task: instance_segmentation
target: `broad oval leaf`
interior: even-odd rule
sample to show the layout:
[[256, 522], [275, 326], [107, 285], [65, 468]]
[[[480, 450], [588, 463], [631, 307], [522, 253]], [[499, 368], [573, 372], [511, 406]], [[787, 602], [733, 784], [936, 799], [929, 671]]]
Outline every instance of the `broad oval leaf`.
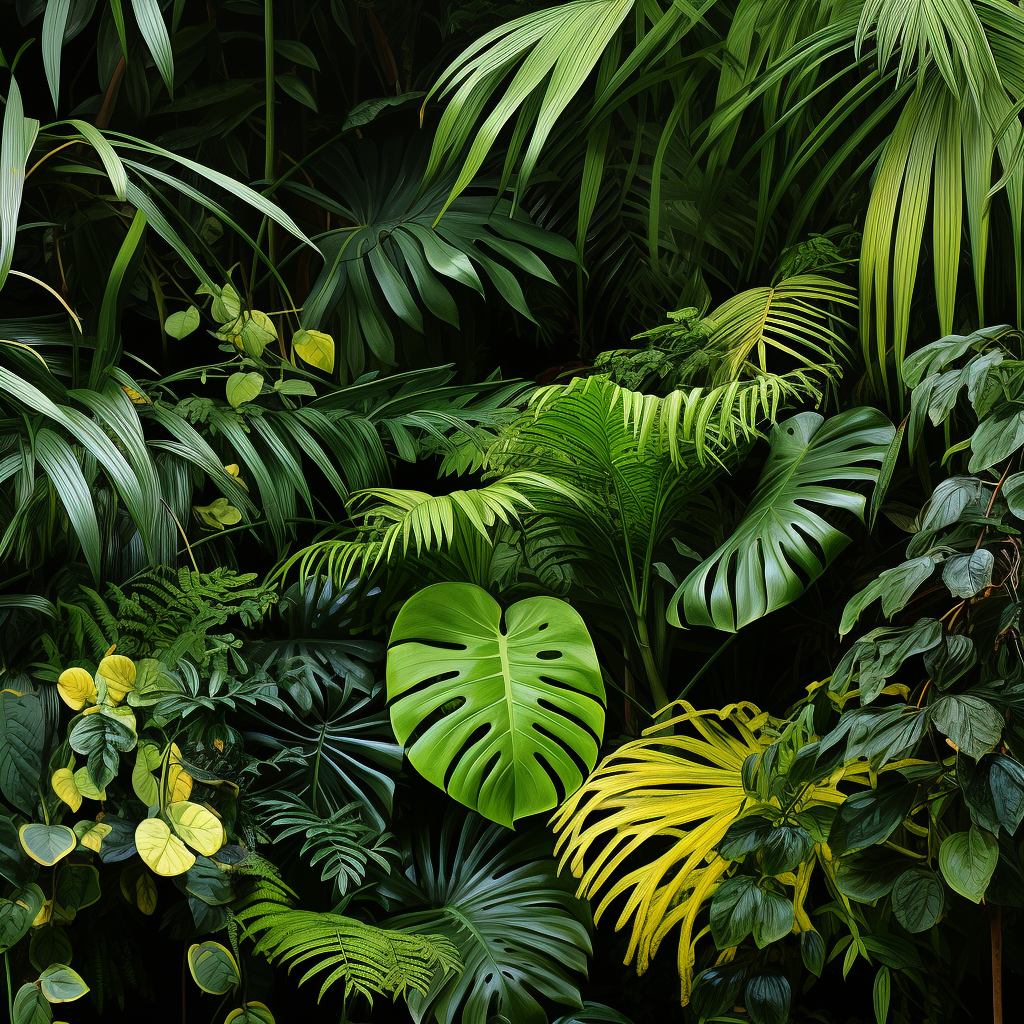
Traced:
[[747, 985], [745, 993], [745, 1006], [754, 1024], [784, 1024], [788, 1021], [791, 998], [791, 989], [787, 978], [779, 973], [763, 973], [751, 978]]
[[261, 392], [264, 381], [263, 375], [257, 372], [238, 372], [232, 374], [229, 378], [226, 385], [226, 397], [231, 406], [235, 408], [258, 397]]
[[893, 911], [900, 924], [910, 932], [916, 933], [928, 930], [937, 922], [942, 912], [943, 904], [943, 893], [941, 884], [933, 871], [923, 868], [912, 868], [903, 872], [894, 884], [891, 897]]
[[66, 965], [57, 963], [49, 966], [39, 975], [39, 987], [46, 1000], [51, 1003], [59, 1003], [75, 1001], [88, 993], [90, 989], [79, 974]]
[[158, 817], [142, 821], [137, 827], [135, 833], [135, 844], [142, 859], [153, 872], [162, 876], [175, 876], [187, 872], [195, 862], [195, 857], [178, 837], [173, 835], [168, 825]]
[[192, 848], [206, 856], [212, 856], [226, 843], [226, 833], [220, 820], [208, 809], [198, 804], [187, 801], [178, 801], [170, 804], [165, 810], [175, 832]]
[[45, 897], [39, 886], [31, 883], [10, 894], [10, 899], [0, 899], [0, 952], [5, 951], [20, 941], [29, 931], [45, 904]]
[[82, 804], [83, 796], [76, 785], [74, 772], [68, 766], [55, 771], [51, 779], [51, 786], [58, 797], [71, 808], [73, 812], [77, 811]]
[[796, 599], [851, 540], [812, 506], [825, 510], [842, 509], [863, 519], [865, 496], [842, 485], [849, 483], [873, 484], [884, 456], [895, 431], [884, 415], [871, 408], [855, 408], [827, 420], [815, 413], [801, 413], [776, 425], [770, 436], [771, 449], [750, 506], [733, 535], [687, 577], [672, 598], [667, 617], [675, 625], [702, 625], [733, 632]]
[[972, 826], [969, 831], [950, 835], [943, 841], [939, 853], [939, 867], [946, 882], [956, 892], [975, 903], [981, 902], [999, 859], [999, 848], [997, 839], [990, 833]]
[[223, 1024], [275, 1024], [275, 1019], [269, 1008], [261, 1002], [255, 1001], [249, 1001], [242, 1007], [236, 1008], [229, 1012], [225, 1019]]
[[51, 867], [74, 850], [78, 843], [77, 837], [72, 829], [65, 826], [30, 823], [20, 826], [19, 835], [22, 845], [28, 855], [38, 863], [46, 867]]
[[64, 928], [49, 924], [34, 930], [29, 947], [29, 957], [34, 967], [40, 971], [44, 970], [50, 965], [56, 963], [69, 963], [72, 956], [72, 947]]
[[333, 372], [335, 361], [335, 344], [333, 338], [328, 334], [317, 330], [303, 329], [293, 335], [292, 344], [296, 354], [305, 362], [327, 373]]
[[188, 951], [188, 965], [193, 978], [198, 987], [209, 994], [223, 995], [240, 984], [240, 976], [237, 963], [230, 950], [221, 944], [208, 940], [191, 946]]
[[14, 999], [12, 1024], [50, 1024], [52, 1017], [49, 1005], [38, 986], [32, 983], [26, 983], [19, 988]]
[[88, 703], [95, 703], [97, 699], [97, 689], [92, 675], [83, 668], [77, 667], [64, 670], [59, 676], [57, 685], [58, 693], [64, 702], [75, 711], [80, 710]]
[[516, 819], [550, 809], [579, 787], [596, 762], [604, 721], [604, 688], [593, 644], [580, 615], [566, 603], [551, 597], [535, 597], [516, 603], [505, 612], [485, 590], [470, 584], [440, 583], [421, 590], [402, 606], [391, 635], [387, 666], [387, 684], [393, 728], [401, 744], [422, 729], [406, 752], [411, 763], [424, 777], [492, 820], [511, 827]]
[[200, 323], [200, 315], [198, 309], [194, 306], [189, 306], [188, 309], [170, 314], [164, 322], [164, 331], [168, 336], [178, 340], [182, 339], [196, 330]]
[[122, 655], [108, 655], [99, 662], [97, 674], [102, 677], [106, 684], [107, 695], [113, 704], [118, 704], [123, 700], [127, 693], [134, 689], [137, 675], [136, 666], [132, 660]]

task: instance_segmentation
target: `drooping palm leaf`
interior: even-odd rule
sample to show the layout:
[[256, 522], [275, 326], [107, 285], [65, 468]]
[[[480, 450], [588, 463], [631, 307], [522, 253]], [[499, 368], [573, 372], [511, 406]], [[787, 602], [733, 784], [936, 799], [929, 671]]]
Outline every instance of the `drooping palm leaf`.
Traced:
[[863, 517], [866, 495], [846, 488], [845, 483], [874, 483], [884, 456], [895, 430], [884, 415], [871, 408], [855, 408], [827, 420], [815, 413], [801, 413], [776, 425], [771, 433], [771, 451], [749, 508], [734, 534], [685, 579], [669, 606], [669, 620], [675, 624], [705, 625], [731, 632], [795, 600], [851, 540], [822, 515], [834, 509]]
[[436, 975], [427, 992], [410, 996], [408, 1005], [417, 1024], [431, 1020], [444, 1024], [486, 1024], [496, 1014], [521, 1024], [544, 1024], [547, 1018], [537, 996], [580, 1007], [579, 989], [573, 974], [584, 973], [590, 949], [589, 908], [571, 895], [571, 886], [557, 877], [544, 835], [535, 831], [516, 836], [474, 814], [455, 809], [446, 814], [440, 836], [424, 822], [413, 843], [414, 886], [405, 885], [396, 893], [412, 910], [385, 922], [406, 932], [444, 935], [456, 945], [465, 970], [457, 976]]
[[[757, 733], [766, 716], [750, 703], [730, 705], [719, 712], [695, 710], [685, 702], [680, 705], [682, 713], [650, 731], [654, 735], [629, 742], [604, 759], [582, 789], [568, 799], [553, 818], [560, 871], [567, 869], [579, 880], [579, 895], [591, 898], [603, 891], [595, 913], [596, 922], [620, 896], [627, 896], [615, 925], [617, 930], [632, 922], [627, 957], [636, 959], [638, 971], [645, 971], [663, 939], [680, 922], [679, 963], [684, 998], [687, 1002], [693, 962], [697, 915], [730, 866], [714, 850], [748, 798], [741, 775], [745, 758], [761, 752], [767, 744]], [[645, 863], [632, 867], [626, 862], [630, 854], [662, 839], [670, 840], [667, 849], [655, 844]]]
[[400, 139], [389, 139], [379, 150], [369, 139], [352, 146], [342, 141], [310, 163], [318, 188], [291, 182], [284, 187], [341, 220], [342, 226], [317, 236], [325, 263], [303, 307], [302, 322], [305, 328], [327, 330], [343, 340], [348, 368], [354, 376], [362, 373], [368, 352], [383, 366], [393, 366], [401, 355], [396, 349], [395, 326], [399, 322], [418, 334], [426, 333], [425, 316], [459, 329], [466, 288], [482, 293], [488, 279], [504, 301], [526, 317], [532, 317], [521, 287], [511, 269], [553, 284], [554, 279], [538, 252], [574, 261], [576, 252], [563, 237], [536, 227], [521, 213], [510, 219], [511, 205], [500, 196], [462, 196], [437, 224], [447, 186], [445, 180], [422, 193], [416, 192], [426, 155], [421, 137], [404, 147]]

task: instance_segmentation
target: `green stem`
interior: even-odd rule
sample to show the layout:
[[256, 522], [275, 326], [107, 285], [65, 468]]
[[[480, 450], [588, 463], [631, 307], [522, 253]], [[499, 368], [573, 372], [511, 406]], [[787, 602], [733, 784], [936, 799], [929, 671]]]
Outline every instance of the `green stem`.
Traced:
[[12, 1022], [14, 1018], [13, 1008], [14, 1010], [13, 989], [11, 975], [9, 955], [9, 950], [5, 950], [4, 957], [6, 971], [7, 989], [9, 1018]]
[[[273, 182], [276, 159], [275, 122], [274, 36], [273, 11], [273, 0], [264, 0], [265, 102], [265, 152], [264, 177]], [[267, 221], [267, 237], [269, 266], [274, 267], [274, 248], [275, 234], [273, 221]]]
[[676, 699], [679, 700], [683, 699], [693, 687], [711, 667], [718, 658], [730, 645], [735, 639], [738, 633], [733, 633], [727, 638], [681, 690]]
[[264, 176], [268, 179], [273, 180], [275, 160], [275, 130], [274, 107], [275, 98], [274, 55], [273, 0], [264, 0], [264, 38], [265, 60], [265, 153]]
[[642, 617], [638, 616], [636, 620], [636, 630], [638, 643], [640, 650], [656, 712], [666, 707], [670, 702], [651, 648], [649, 634], [646, 620]]

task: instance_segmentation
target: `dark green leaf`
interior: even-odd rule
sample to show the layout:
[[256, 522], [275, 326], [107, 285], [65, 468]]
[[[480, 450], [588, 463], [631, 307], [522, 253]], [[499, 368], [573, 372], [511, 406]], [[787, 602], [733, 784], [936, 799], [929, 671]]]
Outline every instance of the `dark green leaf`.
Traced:
[[891, 981], [889, 968], [883, 965], [877, 972], [873, 987], [873, 1006], [877, 1024], [886, 1024], [888, 1017], [890, 998]]
[[725, 880], [715, 892], [711, 902], [710, 917], [712, 937], [720, 950], [739, 945], [753, 930], [764, 900], [764, 894], [753, 877], [742, 875]]
[[1000, 823], [1010, 835], [1014, 835], [1024, 816], [1024, 767], [1017, 761], [1003, 754], [996, 753], [993, 757], [988, 780], [996, 812]]
[[739, 860], [752, 851], [758, 849], [764, 842], [772, 828], [772, 822], [756, 813], [735, 820], [729, 827], [719, 846], [721, 856], [730, 860]]
[[991, 584], [994, 564], [994, 556], [988, 548], [981, 548], [969, 554], [952, 555], [945, 564], [942, 579], [953, 596], [965, 599], [973, 597]]
[[770, 890], [765, 890], [762, 894], [762, 900], [753, 923], [752, 934], [758, 948], [762, 948], [789, 935], [792, 930], [794, 922], [794, 910], [792, 900]]
[[871, 846], [886, 840], [899, 825], [912, 808], [915, 790], [911, 785], [896, 785], [855, 793], [846, 800], [841, 807], [837, 821], [841, 822], [845, 828], [844, 840], [838, 853]]
[[72, 947], [66, 933], [65, 929], [48, 923], [33, 932], [29, 948], [30, 960], [37, 971], [41, 971], [55, 963], [70, 964], [72, 959]]
[[977, 654], [973, 641], [967, 636], [960, 634], [946, 635], [941, 645], [928, 651], [924, 658], [925, 672], [939, 690], [944, 690], [973, 667], [977, 659]]
[[972, 454], [969, 465], [970, 473], [979, 473], [996, 465], [1006, 459], [1024, 445], [1024, 405], [1017, 402], [1006, 402], [981, 421], [971, 438]]
[[751, 978], [747, 985], [745, 993], [745, 1005], [753, 1024], [784, 1024], [788, 1021], [791, 998], [791, 990], [787, 977], [778, 973], [764, 973]]
[[762, 868], [766, 875], [777, 875], [796, 870], [797, 866], [809, 857], [813, 848], [814, 841], [808, 831], [803, 828], [789, 825], [779, 825], [773, 829], [765, 841], [762, 851]]
[[38, 799], [38, 788], [42, 772], [45, 743], [45, 721], [39, 696], [35, 694], [20, 696], [11, 692], [0, 692], [0, 792], [14, 807], [30, 817]]
[[944, 695], [929, 707], [929, 715], [934, 726], [969, 756], [978, 759], [996, 746], [1002, 733], [1004, 723], [1003, 716], [985, 699], [974, 694]]
[[716, 1018], [730, 1009], [739, 999], [743, 977], [743, 973], [728, 965], [723, 968], [713, 968], [702, 972], [695, 978], [691, 998], [691, 1005], [701, 1024], [710, 1018]]
[[891, 896], [893, 911], [899, 923], [911, 933], [918, 933], [930, 929], [940, 918], [943, 906], [943, 893], [941, 883], [934, 872], [925, 868], [911, 868], [901, 874], [894, 885]]
[[800, 948], [802, 961], [806, 970], [817, 977], [820, 977], [825, 961], [826, 952], [824, 943], [819, 933], [815, 930], [804, 930], [800, 936]]
[[903, 859], [885, 850], [868, 848], [845, 856], [840, 860], [836, 872], [836, 884], [840, 891], [849, 898], [861, 903], [872, 903], [890, 892], [897, 879], [907, 867]]

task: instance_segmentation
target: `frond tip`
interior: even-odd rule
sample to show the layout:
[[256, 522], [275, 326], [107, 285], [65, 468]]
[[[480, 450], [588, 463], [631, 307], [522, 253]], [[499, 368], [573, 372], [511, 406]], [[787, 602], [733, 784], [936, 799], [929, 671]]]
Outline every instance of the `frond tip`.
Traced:
[[443, 936], [414, 934], [403, 931], [376, 927], [342, 915], [285, 908], [264, 914], [252, 920], [245, 932], [250, 936], [260, 934], [254, 951], [263, 954], [272, 962], [286, 963], [289, 970], [312, 959], [316, 961], [300, 979], [299, 985], [325, 970], [329, 972], [321, 986], [318, 1002], [332, 985], [343, 980], [345, 996], [362, 995], [371, 1003], [373, 995], [404, 996], [409, 989], [425, 994], [437, 971], [460, 972], [462, 967], [455, 944]]

